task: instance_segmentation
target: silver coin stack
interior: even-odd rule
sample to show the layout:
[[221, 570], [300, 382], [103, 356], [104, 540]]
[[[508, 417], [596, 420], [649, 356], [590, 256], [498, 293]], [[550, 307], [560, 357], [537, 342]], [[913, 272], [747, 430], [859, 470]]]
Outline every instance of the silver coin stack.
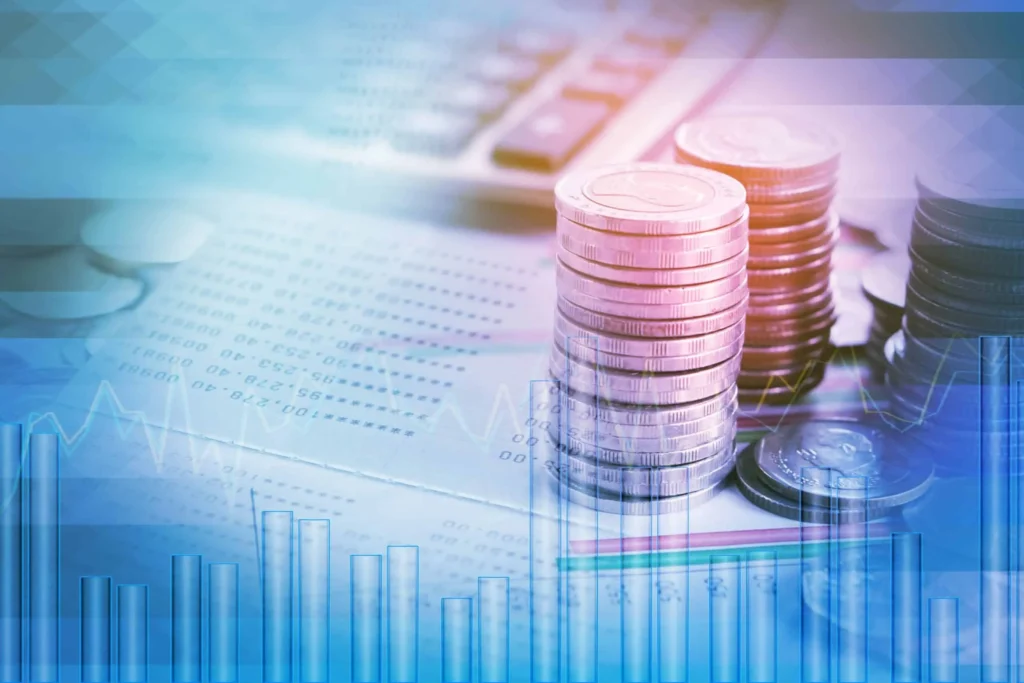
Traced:
[[1024, 184], [1009, 172], [971, 173], [972, 169], [987, 168], [989, 160], [978, 163], [967, 157], [917, 175], [919, 197], [908, 248], [911, 266], [906, 288], [906, 308], [902, 329], [891, 338], [886, 349], [888, 365], [885, 382], [890, 395], [890, 410], [904, 425], [908, 436], [926, 445], [921, 450], [932, 456], [943, 475], [975, 474], [977, 461], [964, 455], [978, 453], [981, 336], [1023, 336], [1024, 328]]
[[746, 271], [748, 210], [742, 185], [728, 176], [711, 170], [650, 163], [630, 163], [577, 172], [564, 177], [556, 186], [557, 228], [557, 306], [549, 372], [559, 388], [559, 419], [550, 420], [550, 432], [561, 453], [559, 470], [570, 499], [594, 508], [628, 514], [648, 514], [682, 510], [708, 500], [720, 490], [733, 466], [737, 410], [736, 379], [739, 371], [748, 296]]
[[911, 263], [905, 252], [900, 250], [889, 250], [881, 253], [873, 257], [861, 274], [861, 286], [864, 294], [873, 306], [873, 317], [868, 339], [865, 349], [865, 356], [878, 379], [882, 378], [888, 365], [885, 353], [885, 346], [888, 341], [901, 327], [905, 303], [905, 291]]
[[839, 236], [838, 216], [832, 209], [838, 178], [840, 151], [837, 139], [815, 124], [771, 115], [731, 116], [696, 121], [679, 127], [675, 137], [676, 161], [725, 172], [744, 184], [750, 206], [750, 252], [748, 267], [750, 293], [744, 354], [738, 382], [741, 402], [788, 402], [819, 384], [824, 375], [832, 327], [837, 320], [831, 285], [832, 253]]

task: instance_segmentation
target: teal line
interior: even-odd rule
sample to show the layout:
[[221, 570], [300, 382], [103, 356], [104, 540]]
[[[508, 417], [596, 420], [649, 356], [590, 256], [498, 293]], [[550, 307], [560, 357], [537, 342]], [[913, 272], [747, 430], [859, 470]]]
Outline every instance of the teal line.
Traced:
[[[739, 548], [713, 548], [694, 550], [686, 550], [608, 555], [591, 555], [558, 559], [559, 571], [619, 571], [627, 569], [646, 569], [654, 567], [678, 567], [700, 565], [707, 565], [713, 556], [717, 556], [727, 552], [740, 555], [741, 560], [749, 560], [751, 555], [772, 551], [779, 561], [819, 556], [827, 551], [830, 541], [822, 540], [804, 544], [796, 543], [789, 544], [750, 546]], [[861, 546], [865, 539], [846, 539], [839, 541], [831, 541], [840, 546]], [[888, 538], [868, 539], [868, 544], [887, 543]]]

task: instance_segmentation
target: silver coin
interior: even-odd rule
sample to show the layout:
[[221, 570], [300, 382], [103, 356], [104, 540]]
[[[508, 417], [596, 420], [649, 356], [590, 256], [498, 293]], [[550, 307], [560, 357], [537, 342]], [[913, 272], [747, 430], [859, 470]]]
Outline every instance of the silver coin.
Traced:
[[567, 352], [571, 357], [602, 368], [632, 372], [649, 373], [677, 373], [690, 372], [720, 364], [740, 353], [743, 347], [742, 338], [721, 347], [696, 354], [671, 357], [654, 357], [627, 355], [607, 352], [598, 344], [588, 344], [586, 340], [575, 338], [568, 338], [554, 345], [560, 351]]
[[629, 427], [620, 425], [594, 429], [594, 424], [572, 425], [564, 425], [556, 421], [549, 421], [548, 433], [556, 442], [566, 444], [577, 443], [592, 447], [597, 447], [621, 451], [654, 452], [674, 452], [695, 449], [724, 436], [735, 427], [735, 419], [725, 419], [701, 432], [671, 436], [637, 437], [625, 432], [630, 432]]
[[945, 321], [936, 320], [923, 310], [913, 306], [907, 306], [904, 319], [906, 327], [914, 336], [925, 339], [956, 339], [971, 338], [976, 339], [980, 336], [977, 331], [953, 325]]
[[[703, 335], [678, 338], [645, 338], [620, 335], [599, 330], [575, 323], [560, 310], [556, 308], [555, 321], [556, 340], [580, 338], [580, 345], [602, 353], [610, 353], [637, 357], [674, 359], [681, 356], [700, 355], [730, 346], [737, 342], [742, 343], [745, 323], [742, 319], [730, 327]], [[593, 339], [593, 344], [588, 342]]]
[[564, 411], [577, 423], [596, 420], [603, 423], [662, 428], [677, 430], [693, 429], [699, 432], [704, 420], [718, 417], [736, 401], [737, 393], [736, 387], [732, 385], [719, 393], [697, 401], [675, 405], [656, 406], [622, 403], [568, 389], [557, 378], [553, 378], [559, 387], [561, 404], [558, 397], [553, 397], [550, 409], [561, 411], [564, 404]]
[[703, 267], [726, 260], [743, 252], [749, 246], [745, 230], [742, 235], [726, 242], [716, 242], [710, 246], [695, 248], [690, 250], [656, 251], [636, 251], [625, 249], [617, 249], [603, 246], [601, 242], [583, 241], [564, 232], [557, 234], [557, 242], [566, 250], [588, 259], [614, 266], [636, 268], [648, 268], [661, 270]]
[[836, 507], [832, 509], [811, 504], [807, 501], [797, 502], [767, 486], [761, 478], [760, 470], [754, 456], [754, 447], [750, 446], [739, 453], [735, 466], [736, 478], [740, 492], [757, 507], [782, 517], [814, 524], [855, 524], [887, 516], [891, 509], [866, 506], [856, 507]]
[[70, 248], [29, 259], [18, 259], [6, 267], [0, 276], [0, 301], [22, 314], [47, 320], [68, 320], [90, 318], [109, 314], [130, 307], [144, 295], [145, 287], [141, 280], [112, 275], [97, 269], [90, 263], [88, 253], [83, 248]]
[[564, 352], [553, 348], [550, 357], [552, 374], [559, 377], [567, 377], [570, 381], [577, 377], [596, 386], [638, 393], [683, 391], [700, 387], [714, 386], [734, 378], [739, 369], [740, 359], [738, 355], [716, 366], [691, 372], [658, 374], [612, 370], [600, 368], [566, 356]]
[[734, 307], [709, 316], [680, 320], [650, 321], [593, 312], [564, 299], [560, 299], [557, 304], [558, 309], [569, 319], [577, 323], [600, 331], [635, 337], [668, 338], [692, 337], [712, 333], [734, 325], [745, 318], [747, 303], [747, 298]]
[[161, 265], [179, 263], [189, 259], [203, 246], [213, 231], [213, 224], [199, 214], [164, 206], [158, 206], [133, 202], [115, 206], [92, 216], [82, 228], [81, 239], [86, 246], [112, 263], [126, 268], [136, 268], [146, 265]]
[[[542, 417], [549, 423], [546, 427], [551, 428], [553, 424], [586, 442], [594, 443], [595, 434], [609, 433], [624, 439], [657, 439], [683, 437], [707, 432], [734, 421], [739, 406], [733, 391], [732, 400], [725, 403], [717, 412], [705, 414], [690, 421], [660, 424], [637, 424], [607, 421], [600, 419], [604, 406], [595, 407], [592, 402], [581, 406], [579, 398], [563, 394], [559, 403], [549, 402], [544, 409], [539, 401], [534, 414]], [[648, 408], [653, 415], [646, 416], [648, 420], [656, 416], [658, 420], [669, 412]]]
[[820, 124], [775, 114], [739, 115], [702, 119], [685, 124], [677, 129], [674, 140], [677, 157], [688, 162], [727, 173], [743, 182], [758, 185], [812, 181], [838, 173], [841, 148], [838, 139]]
[[555, 187], [555, 202], [558, 213], [576, 223], [607, 231], [645, 235], [687, 234], [720, 228], [739, 219], [746, 210], [746, 194], [742, 184], [726, 175], [704, 169], [668, 164], [642, 163], [628, 163], [578, 171], [564, 176]]
[[948, 225], [934, 218], [935, 212], [929, 213], [924, 206], [919, 204], [914, 215], [915, 220], [925, 226], [929, 232], [952, 242], [968, 246], [989, 249], [1003, 249], [1017, 252], [1024, 250], [1024, 222], [1010, 224], [1016, 226], [1016, 230], [1011, 230], [996, 232], [987, 231], [982, 228], [983, 222], [979, 221], [979, 226], [967, 228]]
[[706, 459], [733, 445], [737, 428], [733, 424], [724, 435], [701, 444], [677, 451], [650, 451], [622, 450], [590, 445], [568, 436], [559, 446], [567, 455], [573, 455], [602, 463], [628, 467], [664, 467], [684, 465]]
[[965, 275], [933, 264], [910, 248], [909, 252], [913, 271], [922, 281], [953, 296], [969, 298], [973, 297], [994, 303], [1019, 304], [1024, 301], [1024, 278], [1003, 278]]
[[947, 225], [933, 218], [920, 204], [913, 215], [914, 220], [919, 222], [933, 234], [956, 244], [983, 249], [1002, 249], [1019, 252], [1024, 250], [1024, 222], [1020, 223], [1016, 231], [1010, 235], [1005, 232], [990, 232], [981, 228], [965, 229]]
[[570, 290], [579, 292], [588, 296], [625, 303], [643, 305], [686, 304], [727, 295], [746, 284], [747, 276], [742, 270], [723, 279], [707, 283], [682, 287], [647, 287], [612, 283], [591, 278], [570, 268], [556, 258], [556, 284], [560, 293]]
[[662, 254], [683, 251], [695, 251], [717, 247], [720, 245], [746, 239], [748, 231], [745, 214], [732, 223], [717, 229], [698, 233], [683, 235], [661, 235], [655, 236], [622, 234], [590, 228], [577, 224], [563, 216], [557, 217], [556, 232], [561, 237], [566, 237], [581, 245], [592, 245], [599, 248], [616, 251]]
[[919, 197], [916, 209], [930, 219], [932, 223], [938, 224], [958, 234], [975, 234], [990, 237], [1000, 237], [1012, 241], [1019, 241], [1024, 230], [1024, 216], [1011, 220], [974, 216], [951, 210], [949, 206], [945, 206], [940, 202], [936, 202], [926, 197]]
[[748, 237], [752, 245], [790, 244], [796, 242], [802, 242], [813, 238], [830, 229], [833, 224], [838, 224], [838, 215], [834, 210], [816, 217], [801, 223], [787, 223], [782, 225], [757, 227], [748, 229]]
[[953, 371], [967, 374], [979, 372], [981, 353], [979, 339], [934, 339], [922, 338], [910, 333], [904, 326], [900, 331], [903, 341], [903, 354], [908, 361], [919, 367], [948, 367]]
[[986, 218], [1014, 220], [1024, 220], [1024, 182], [1017, 173], [993, 162], [991, 155], [980, 150], [970, 153], [957, 153], [955, 157], [947, 157], [921, 170], [916, 178], [919, 191], [922, 196], [951, 211]]
[[691, 494], [713, 486], [725, 479], [732, 470], [735, 462], [735, 449], [731, 444], [720, 452], [704, 460], [684, 465], [661, 468], [635, 468], [600, 465], [576, 456], [568, 456], [561, 467], [571, 480], [585, 487], [601, 489], [613, 494], [648, 499]]
[[793, 500], [800, 500], [827, 507], [832, 499], [841, 507], [893, 508], [907, 503], [923, 495], [930, 483], [933, 475], [932, 467], [898, 448], [882, 429], [863, 423], [835, 420], [813, 420], [796, 425], [785, 427], [761, 439], [755, 446], [754, 457], [765, 484]]
[[1024, 271], [1024, 250], [1015, 250], [971, 245], [949, 239], [930, 230], [921, 220], [919, 215], [915, 215], [910, 245], [922, 258], [935, 264], [967, 275], [1009, 278], [1019, 278]]
[[747, 287], [743, 284], [727, 294], [715, 298], [682, 304], [634, 304], [594, 297], [578, 291], [566, 290], [558, 292], [563, 299], [596, 313], [640, 320], [654, 320], [661, 321], [705, 318], [736, 307], [748, 299]]
[[698, 285], [723, 279], [740, 272], [745, 268], [749, 252], [746, 248], [738, 254], [723, 261], [693, 268], [663, 269], [634, 268], [611, 266], [581, 257], [558, 246], [557, 251], [557, 259], [577, 272], [607, 281], [641, 286], [680, 287]]
[[557, 365], [551, 369], [552, 377], [557, 378], [570, 389], [584, 394], [588, 394], [599, 399], [616, 403], [633, 404], [640, 406], [670, 406], [679, 404], [696, 403], [709, 399], [727, 390], [735, 384], [735, 379], [724, 379], [716, 383], [679, 390], [661, 391], [655, 390], [635, 391], [595, 384], [592, 378], [587, 378], [577, 373], [566, 378]]
[[993, 303], [975, 296], [968, 298], [951, 295], [926, 283], [912, 271], [907, 280], [908, 286], [933, 305], [946, 311], [949, 316], [956, 317], [962, 312], [967, 313], [980, 319], [992, 319], [996, 322], [1003, 318], [1024, 318], [1024, 299], [1017, 305], [1005, 303]]
[[601, 512], [629, 516], [650, 516], [667, 514], [686, 513], [708, 502], [725, 488], [729, 478], [724, 478], [722, 481], [701, 491], [686, 495], [658, 498], [640, 498], [609, 494], [605, 490], [572, 484], [564, 487], [570, 502]]
[[976, 337], [986, 334], [1011, 335], [1021, 335], [1024, 331], [1024, 317], [1009, 315], [992, 315], [987, 311], [975, 312], [960, 308], [954, 309], [928, 298], [916, 289], [914, 281], [908, 281], [907, 292], [907, 311], [912, 310], [916, 313], [925, 313], [931, 319], [950, 326], [954, 329], [962, 329]]

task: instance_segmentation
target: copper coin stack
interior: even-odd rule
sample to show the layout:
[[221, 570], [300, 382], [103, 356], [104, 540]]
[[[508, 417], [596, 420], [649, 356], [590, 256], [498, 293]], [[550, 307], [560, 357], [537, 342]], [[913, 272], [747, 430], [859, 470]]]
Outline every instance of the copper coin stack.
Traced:
[[550, 435], [559, 452], [558, 474], [563, 481], [562, 493], [571, 500], [596, 509], [623, 514], [651, 514], [685, 510], [714, 497], [724, 486], [735, 461], [734, 442], [738, 407], [736, 381], [740, 366], [747, 299], [747, 209], [743, 185], [726, 175], [705, 169], [667, 164], [631, 163], [582, 170], [565, 176], [555, 188], [557, 216], [557, 295], [550, 373], [558, 388], [548, 406], [558, 411], [548, 422]]
[[676, 162], [718, 170], [740, 181], [746, 188], [750, 212], [748, 276], [750, 293], [744, 351], [738, 385], [741, 402], [786, 403], [821, 383], [826, 368], [831, 329], [837, 319], [831, 284], [832, 254], [839, 237], [839, 220], [832, 206], [836, 193], [840, 155], [838, 139], [815, 124], [773, 115], [743, 115], [699, 120], [680, 126], [675, 135]]

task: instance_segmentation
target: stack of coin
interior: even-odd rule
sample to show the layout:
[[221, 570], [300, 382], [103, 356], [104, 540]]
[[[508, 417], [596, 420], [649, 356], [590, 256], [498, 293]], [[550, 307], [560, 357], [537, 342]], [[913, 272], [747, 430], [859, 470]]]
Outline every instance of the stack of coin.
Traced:
[[743, 495], [757, 506], [784, 517], [814, 523], [857, 523], [874, 518], [888, 516], [925, 493], [934, 475], [931, 465], [916, 458], [891, 437], [891, 432], [880, 425], [840, 420], [812, 420], [783, 428], [766, 436], [740, 454], [736, 469], [738, 485]]
[[824, 373], [831, 329], [837, 319], [831, 285], [832, 253], [839, 236], [838, 216], [832, 209], [839, 168], [839, 144], [834, 137], [817, 126], [772, 115], [720, 117], [681, 125], [675, 136], [676, 161], [725, 172], [744, 184], [750, 206], [750, 254], [748, 264], [750, 295], [745, 346], [739, 383], [741, 401], [788, 402], [820, 383]]
[[737, 410], [736, 378], [739, 371], [748, 295], [746, 274], [748, 213], [743, 185], [728, 176], [708, 169], [636, 162], [583, 171], [565, 176], [556, 187], [557, 227], [557, 305], [550, 371], [559, 388], [559, 419], [550, 420], [550, 432], [562, 455], [561, 473], [570, 498], [599, 509], [640, 514], [686, 509], [710, 498], [721, 489], [733, 465]]
[[865, 356], [879, 377], [883, 377], [887, 364], [884, 348], [886, 343], [901, 327], [904, 309], [906, 285], [911, 263], [903, 250], [891, 250], [879, 254], [872, 259], [861, 275], [862, 290], [873, 307], [873, 319], [868, 340], [865, 349]]
[[913, 222], [909, 256], [912, 263], [906, 289], [906, 309], [902, 331], [893, 337], [887, 350], [886, 384], [890, 394], [890, 410], [907, 428], [908, 435], [927, 444], [921, 451], [930, 454], [944, 474], [966, 473], [975, 470], [979, 428], [980, 336], [1024, 336], [1024, 184], [1010, 170], [975, 171], [989, 168], [992, 161], [958, 158], [939, 168], [918, 174], [919, 199]]

